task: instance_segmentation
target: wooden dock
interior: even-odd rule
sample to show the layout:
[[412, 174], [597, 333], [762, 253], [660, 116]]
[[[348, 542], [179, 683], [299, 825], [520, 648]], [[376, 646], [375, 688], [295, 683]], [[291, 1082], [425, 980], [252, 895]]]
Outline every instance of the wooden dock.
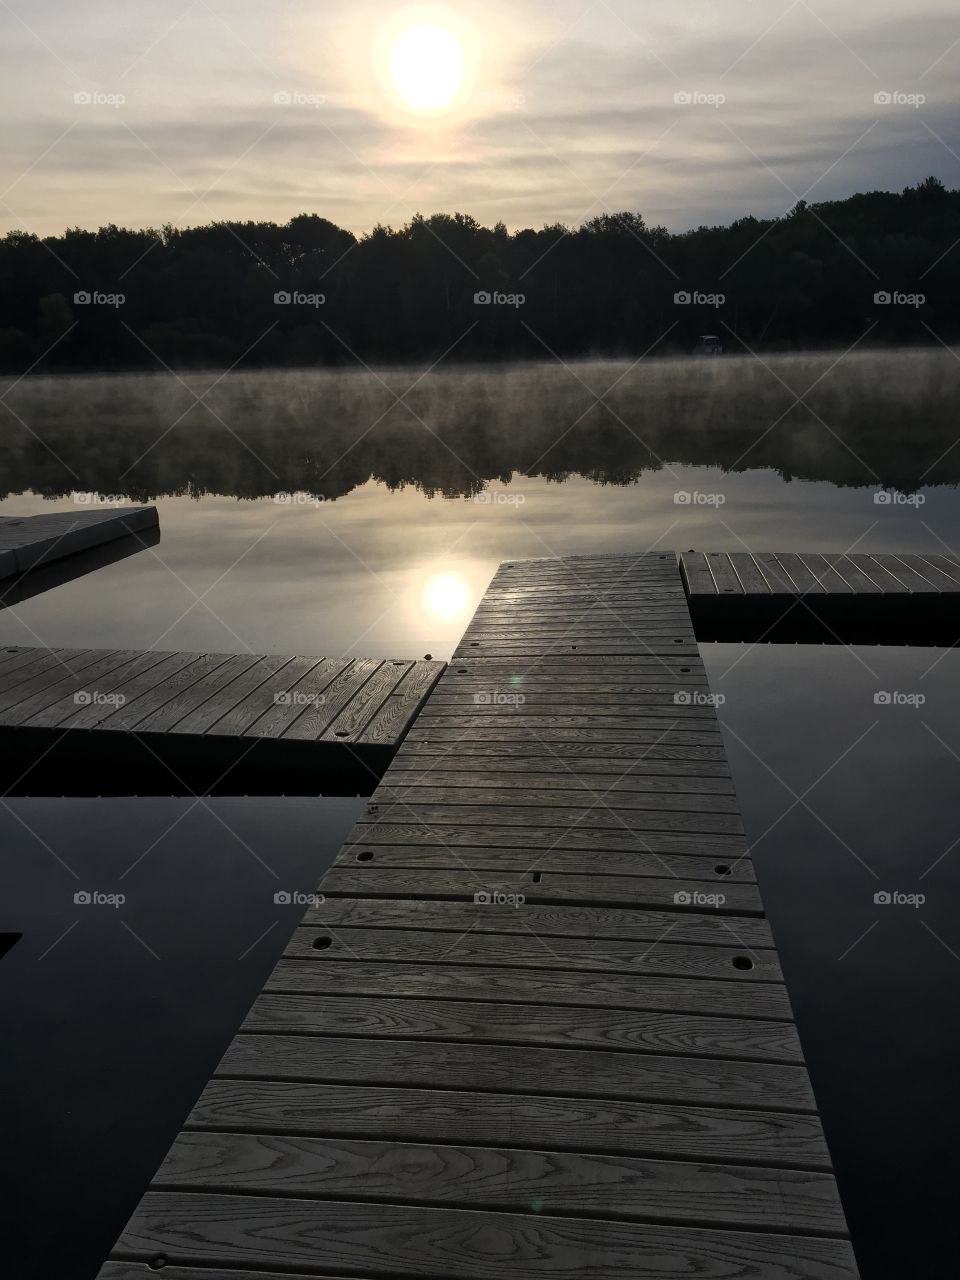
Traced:
[[155, 506], [133, 507], [100, 507], [93, 509], [25, 516], [0, 516], [0, 583], [80, 552], [86, 552], [96, 547], [158, 526], [158, 512]]
[[749, 1280], [850, 1280], [858, 1275], [813, 1095], [740, 820], [731, 776], [675, 555], [508, 562], [500, 567], [465, 636], [299, 926], [100, 1273], [101, 1280], [144, 1280], [159, 1268], [171, 1280], [280, 1280], [284, 1276], [394, 1280], [648, 1280], [697, 1276]]
[[702, 641], [750, 641], [952, 646], [960, 644], [960, 561], [941, 554], [883, 554], [737, 553], [689, 551], [680, 555], [681, 570], [697, 637]]
[[10, 772], [23, 780], [22, 794], [139, 794], [212, 788], [225, 772], [233, 794], [244, 779], [255, 778], [257, 791], [316, 794], [335, 779], [365, 791], [382, 772], [444, 666], [443, 662], [295, 656], [8, 647], [0, 650], [0, 746]]

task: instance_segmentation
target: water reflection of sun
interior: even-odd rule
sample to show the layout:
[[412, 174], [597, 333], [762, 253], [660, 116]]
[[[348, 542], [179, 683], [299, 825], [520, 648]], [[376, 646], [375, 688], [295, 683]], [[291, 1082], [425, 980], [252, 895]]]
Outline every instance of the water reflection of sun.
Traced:
[[463, 574], [456, 572], [444, 572], [431, 575], [424, 584], [421, 594], [421, 605], [425, 613], [431, 620], [448, 623], [464, 620], [472, 600], [472, 592], [469, 582]]

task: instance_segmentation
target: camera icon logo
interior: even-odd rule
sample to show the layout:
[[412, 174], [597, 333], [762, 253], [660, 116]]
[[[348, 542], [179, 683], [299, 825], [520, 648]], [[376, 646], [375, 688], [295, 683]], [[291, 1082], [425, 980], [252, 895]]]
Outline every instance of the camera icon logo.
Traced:
[[92, 900], [90, 891], [77, 891], [73, 896], [74, 903], [78, 905], [89, 905]]
[[474, 900], [475, 904], [484, 905], [489, 905], [491, 901], [491, 897], [489, 891], [479, 890], [474, 893]]
[[690, 91], [676, 91], [673, 98], [675, 105], [690, 105], [692, 102], [692, 95]]
[[490, 305], [492, 301], [492, 294], [488, 291], [482, 290], [474, 293], [473, 300], [475, 305]]
[[673, 900], [676, 905], [689, 905], [691, 901], [691, 894], [687, 891], [680, 890], [674, 893]]
[[689, 291], [682, 290], [674, 293], [673, 301], [675, 305], [691, 305], [692, 297]]
[[878, 291], [874, 293], [874, 305], [890, 305], [892, 300], [891, 295], [888, 291]]
[[273, 896], [274, 903], [277, 905], [289, 905], [291, 902], [291, 895], [289, 891], [276, 891]]
[[78, 91], [73, 96], [73, 100], [76, 105], [90, 105], [92, 101], [92, 94], [88, 91]]
[[82, 706], [89, 706], [92, 702], [92, 695], [89, 691], [83, 690], [79, 690], [74, 693], [73, 698], [75, 705]]
[[691, 692], [682, 690], [675, 693], [673, 699], [675, 705], [691, 705], [692, 701]]
[[874, 895], [874, 903], [878, 905], [887, 905], [891, 903], [891, 895], [889, 891], [877, 891]]
[[674, 505], [690, 505], [692, 500], [691, 493], [687, 491], [677, 491], [673, 496]]
[[73, 301], [75, 305], [88, 305], [92, 302], [91, 295], [88, 291], [82, 290], [80, 291], [76, 291], [73, 296]]
[[892, 94], [888, 91], [879, 91], [874, 94], [874, 101], [875, 105], [890, 105], [892, 102]]
[[487, 692], [482, 691], [473, 695], [473, 700], [475, 705], [489, 705], [491, 702], [491, 695]]
[[288, 91], [276, 91], [273, 96], [273, 102], [277, 105], [290, 105], [292, 102], [292, 94]]
[[291, 295], [288, 291], [278, 291], [274, 293], [274, 305], [290, 305], [292, 300]]
[[890, 692], [886, 691], [878, 691], [874, 693], [873, 701], [875, 705], [891, 705], [892, 701], [892, 696]]

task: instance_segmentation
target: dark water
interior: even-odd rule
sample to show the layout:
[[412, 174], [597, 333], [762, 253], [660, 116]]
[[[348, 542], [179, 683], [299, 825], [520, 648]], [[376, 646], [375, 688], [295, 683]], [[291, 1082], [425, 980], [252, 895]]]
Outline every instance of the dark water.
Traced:
[[[446, 658], [500, 558], [651, 549], [954, 551], [960, 544], [960, 446], [955, 449], [960, 363], [948, 352], [748, 361], [607, 363], [429, 374], [398, 404], [418, 373], [245, 375], [221, 380], [201, 404], [174, 378], [40, 379], [14, 387], [0, 437], [5, 513], [76, 508], [72, 492], [158, 500], [163, 534], [157, 546], [0, 613], [0, 643]], [[747, 824], [865, 1280], [953, 1276], [952, 1160], [960, 1129], [950, 1101], [959, 1063], [955, 1012], [960, 994], [959, 656], [952, 651], [704, 645]], [[7, 1153], [0, 1182], [17, 1227], [11, 1237], [19, 1277], [92, 1276], [301, 913], [273, 902], [277, 889], [309, 890], [334, 854], [359, 803], [350, 799], [3, 800], [0, 929], [24, 935], [0, 963]], [[127, 896], [122, 906], [74, 906], [78, 887]], [[923, 695], [922, 705], [876, 705], [878, 690]], [[878, 892], [925, 896], [922, 905], [874, 902]], [[216, 379], [189, 377], [197, 395]]]

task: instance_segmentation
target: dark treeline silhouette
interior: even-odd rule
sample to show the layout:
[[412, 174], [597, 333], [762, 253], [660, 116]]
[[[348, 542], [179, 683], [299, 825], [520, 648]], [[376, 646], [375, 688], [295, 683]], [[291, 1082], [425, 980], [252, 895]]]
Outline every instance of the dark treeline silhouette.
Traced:
[[487, 229], [466, 214], [418, 216], [400, 229], [379, 226], [359, 239], [318, 215], [302, 214], [283, 226], [267, 222], [221, 223], [183, 230], [73, 229], [46, 239], [14, 230], [0, 242], [0, 369], [19, 372], [38, 360], [40, 371], [161, 367], [293, 366], [422, 360], [440, 357], [453, 343], [459, 360], [642, 353], [655, 342], [660, 352], [692, 350], [699, 334], [718, 333], [726, 348], [790, 349], [851, 344], [869, 329], [871, 343], [928, 343], [957, 337], [960, 260], [960, 196], [933, 177], [900, 193], [872, 192], [818, 205], [801, 202], [781, 219], [742, 218], [729, 225], [673, 234], [633, 213], [604, 214], [573, 230], [559, 225], [510, 233], [502, 223]]

